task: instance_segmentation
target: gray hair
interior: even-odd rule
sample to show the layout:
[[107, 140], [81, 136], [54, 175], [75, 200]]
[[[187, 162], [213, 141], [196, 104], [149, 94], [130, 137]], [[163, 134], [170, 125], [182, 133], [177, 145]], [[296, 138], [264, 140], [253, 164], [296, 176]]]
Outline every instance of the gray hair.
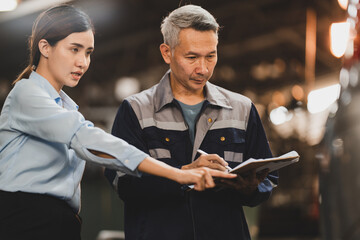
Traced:
[[166, 44], [173, 48], [179, 44], [178, 34], [181, 30], [187, 28], [192, 28], [199, 31], [207, 31], [211, 30], [218, 34], [219, 26], [214, 17], [206, 10], [199, 6], [193, 5], [186, 5], [176, 9], [167, 16], [163, 21], [161, 25], [161, 30], [163, 37], [165, 45]]

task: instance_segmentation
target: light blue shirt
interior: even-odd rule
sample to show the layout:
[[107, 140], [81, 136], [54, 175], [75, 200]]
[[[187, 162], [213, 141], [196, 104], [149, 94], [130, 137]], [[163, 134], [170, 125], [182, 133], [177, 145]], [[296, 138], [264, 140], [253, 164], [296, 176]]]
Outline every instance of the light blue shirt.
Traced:
[[[80, 211], [80, 183], [84, 170], [86, 160], [129, 174], [139, 176], [137, 169], [138, 164], [148, 155], [122, 140], [111, 135], [96, 127], [88, 121], [77, 111], [78, 107], [62, 90], [59, 94], [46, 79], [33, 71], [28, 79], [23, 79], [17, 83], [9, 94], [4, 104], [0, 117], [0, 190], [13, 192], [19, 191], [52, 195], [64, 200], [76, 211]], [[115, 157], [115, 159], [101, 158], [90, 153], [89, 149], [103, 152]]]

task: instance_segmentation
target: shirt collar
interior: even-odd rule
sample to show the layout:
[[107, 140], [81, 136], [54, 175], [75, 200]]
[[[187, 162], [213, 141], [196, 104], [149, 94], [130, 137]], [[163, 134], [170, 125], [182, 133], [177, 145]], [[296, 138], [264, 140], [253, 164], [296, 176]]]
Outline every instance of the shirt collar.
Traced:
[[55, 89], [49, 82], [49, 81], [34, 71], [30, 73], [29, 80], [30, 78], [46, 90], [46, 91], [50, 96], [58, 105], [63, 107], [69, 110], [78, 110], [78, 106], [62, 89], [59, 94]]
[[155, 100], [155, 112], [157, 112], [161, 110], [164, 106], [170, 103], [174, 100], [174, 97], [171, 89], [170, 80], [170, 70], [168, 70], [165, 74], [160, 81], [155, 93], [154, 102]]
[[59, 96], [60, 94], [60, 97], [63, 102], [64, 108], [68, 109], [69, 110], [78, 110], [79, 106], [62, 90], [61, 89]]
[[[173, 102], [174, 98], [171, 88], [170, 81], [170, 74], [171, 70], [168, 70], [160, 81], [155, 93], [155, 112], [159, 111], [166, 105]], [[218, 106], [224, 108], [232, 109], [232, 108], [227, 98], [219, 91], [217, 86], [209, 82], [207, 82], [204, 88], [205, 92], [205, 100], [206, 100], [212, 105]]]
[[232, 109], [232, 106], [231, 106], [229, 101], [224, 94], [219, 91], [219, 87], [213, 84], [208, 81], [205, 86], [204, 88], [205, 92], [205, 98], [211, 105], [218, 106], [224, 108]]

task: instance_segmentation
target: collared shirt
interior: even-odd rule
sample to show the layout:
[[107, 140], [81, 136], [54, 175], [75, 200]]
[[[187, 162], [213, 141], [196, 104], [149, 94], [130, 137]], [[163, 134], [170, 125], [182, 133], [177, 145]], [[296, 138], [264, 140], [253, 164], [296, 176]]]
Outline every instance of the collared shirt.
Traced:
[[[23, 79], [17, 83], [9, 94], [4, 104], [0, 117], [0, 190], [13, 192], [18, 191], [51, 195], [64, 200], [77, 212], [80, 208], [80, 181], [84, 172], [85, 160], [133, 175], [138, 176], [137, 166], [147, 155], [124, 141], [111, 135], [96, 127], [90, 122], [85, 120], [83, 116], [77, 111], [78, 107], [62, 90], [59, 94], [47, 80], [33, 71], [28, 79]], [[101, 158], [92, 154], [89, 149], [106, 153], [116, 158], [112, 159]]]

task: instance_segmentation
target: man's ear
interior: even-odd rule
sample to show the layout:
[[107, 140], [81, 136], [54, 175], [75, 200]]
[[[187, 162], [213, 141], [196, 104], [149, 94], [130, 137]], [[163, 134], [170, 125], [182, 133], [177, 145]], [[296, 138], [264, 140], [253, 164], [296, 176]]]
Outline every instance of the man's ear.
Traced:
[[170, 64], [171, 62], [171, 50], [170, 46], [164, 43], [160, 45], [160, 51], [163, 58], [165, 62], [165, 63]]
[[51, 45], [50, 47], [50, 45], [47, 40], [43, 39], [41, 39], [38, 44], [38, 47], [40, 52], [43, 57], [48, 58], [49, 53]]

